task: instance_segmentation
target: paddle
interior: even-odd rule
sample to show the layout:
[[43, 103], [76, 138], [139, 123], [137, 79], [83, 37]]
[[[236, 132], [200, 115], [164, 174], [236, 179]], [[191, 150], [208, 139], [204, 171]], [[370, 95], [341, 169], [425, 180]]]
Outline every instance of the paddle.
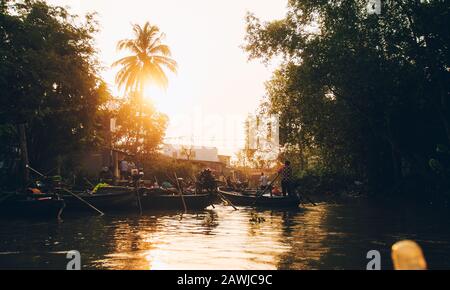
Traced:
[[186, 214], [187, 212], [187, 208], [184, 197], [179, 181], [177, 175], [175, 171], [174, 174], [178, 187], [179, 191], [179, 193], [180, 193], [184, 208], [185, 212]]
[[102, 216], [106, 215], [105, 214], [105, 213], [101, 211], [91, 204], [85, 200], [74, 193], [64, 188], [62, 189], [76, 198], [89, 207], [97, 212]]
[[220, 189], [218, 189], [217, 193], [222, 200], [224, 202], [228, 204], [233, 207], [235, 211], [238, 211], [238, 208], [235, 206], [234, 206], [232, 202], [227, 199], [220, 193]]

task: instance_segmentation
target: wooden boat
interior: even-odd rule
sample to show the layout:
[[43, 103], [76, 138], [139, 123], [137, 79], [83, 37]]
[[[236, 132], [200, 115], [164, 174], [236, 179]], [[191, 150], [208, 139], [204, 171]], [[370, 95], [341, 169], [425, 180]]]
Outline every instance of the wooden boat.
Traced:
[[31, 218], [35, 219], [44, 218], [59, 218], [65, 207], [65, 201], [54, 196], [46, 195], [34, 196], [22, 194], [7, 194], [2, 199], [0, 196], [0, 217], [6, 217]]
[[143, 210], [184, 210], [183, 198], [186, 205], [187, 211], [196, 210], [202, 210], [206, 208], [212, 204], [213, 200], [213, 196], [210, 194], [195, 194], [187, 192], [184, 194], [182, 199], [181, 195], [179, 193], [164, 189], [160, 188], [141, 188], [140, 193], [140, 198]]
[[280, 209], [285, 208], [298, 208], [300, 204], [300, 200], [295, 197], [271, 196], [269, 195], [271, 194], [259, 195], [263, 192], [253, 191], [248, 191], [238, 192], [228, 188], [218, 188], [218, 194], [223, 196], [227, 200], [228, 200], [235, 206], [244, 206], [255, 207]]
[[[111, 186], [100, 188], [96, 193], [88, 192], [73, 192], [73, 193], [98, 209], [106, 213], [110, 212], [131, 210], [136, 210], [137, 206], [137, 195], [135, 189], [127, 187], [117, 187]], [[70, 212], [77, 211], [93, 211], [90, 207], [74, 196], [66, 192], [62, 191], [62, 197], [66, 203], [66, 211]]]

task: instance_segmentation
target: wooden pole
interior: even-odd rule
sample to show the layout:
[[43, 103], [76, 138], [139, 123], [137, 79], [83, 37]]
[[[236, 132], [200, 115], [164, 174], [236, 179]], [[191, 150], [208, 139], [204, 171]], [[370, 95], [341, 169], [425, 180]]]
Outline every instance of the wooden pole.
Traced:
[[136, 193], [138, 208], [140, 212], [140, 215], [144, 214], [143, 213], [142, 205], [140, 197], [139, 187], [137, 185], [136, 188]]
[[[144, 214], [143, 213], [141, 201], [139, 189], [140, 181], [140, 179], [134, 179], [135, 190], [137, 201], [138, 208], [140, 212], [140, 215]], [[139, 175], [139, 171], [138, 169], [138, 173]]]
[[176, 172], [174, 172], [174, 175], [178, 186], [179, 192], [181, 196], [182, 201], [184, 208], [186, 214], [187, 212], [187, 207], [184, 197], [183, 192], [178, 179]]

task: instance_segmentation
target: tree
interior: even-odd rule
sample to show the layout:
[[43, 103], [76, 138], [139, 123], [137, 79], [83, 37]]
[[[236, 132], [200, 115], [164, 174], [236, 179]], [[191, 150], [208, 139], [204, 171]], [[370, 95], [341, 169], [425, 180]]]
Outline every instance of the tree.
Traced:
[[[168, 84], [168, 79], [166, 75], [165, 68], [173, 72], [177, 72], [177, 62], [170, 58], [171, 54], [170, 48], [162, 42], [164, 34], [160, 33], [160, 28], [147, 22], [143, 26], [137, 25], [133, 25], [134, 38], [121, 40], [117, 46], [118, 50], [125, 50], [131, 52], [131, 55], [125, 57], [120, 59], [113, 64], [114, 67], [119, 65], [120, 69], [116, 76], [116, 82], [120, 88], [124, 88], [126, 93], [138, 94], [133, 100], [143, 105], [143, 96], [146, 86], [153, 84], [161, 87], [166, 88]], [[141, 130], [137, 130], [135, 141], [140, 142], [140, 138]], [[141, 113], [141, 123], [145, 122]], [[137, 150], [139, 145], [135, 145]], [[144, 153], [136, 151], [135, 153]]]
[[181, 148], [181, 153], [180, 151], [181, 156], [185, 157], [188, 161], [190, 161], [194, 158], [195, 159], [196, 152], [194, 146], [184, 146], [184, 144]]
[[113, 133], [113, 143], [114, 147], [130, 154], [135, 154], [138, 152], [143, 155], [154, 155], [159, 146], [163, 140], [167, 126], [168, 120], [167, 116], [157, 111], [153, 104], [149, 101], [143, 102], [137, 100], [138, 96], [135, 94], [130, 94], [130, 96], [124, 100], [120, 100], [117, 109], [112, 112], [116, 119], [116, 128]]
[[98, 108], [110, 97], [105, 84], [99, 76], [99, 67], [95, 48], [93, 44], [97, 25], [93, 14], [88, 14], [83, 19], [70, 14], [66, 9], [49, 5], [43, 1], [26, 1], [2, 1], [0, 7], [0, 122], [5, 129], [0, 131], [2, 143], [10, 143], [5, 150], [11, 152], [11, 147], [18, 148], [18, 139], [17, 124], [26, 124], [26, 136], [31, 165], [45, 172], [60, 165], [63, 157], [70, 161], [73, 154], [89, 144], [101, 142], [99, 135]]
[[305, 148], [317, 155], [318, 163], [326, 170], [344, 173], [367, 179], [374, 191], [388, 189], [408, 178], [421, 179], [430, 185], [439, 178], [430, 167], [430, 158], [436, 155], [436, 144], [449, 145], [449, 103], [450, 71], [448, 49], [450, 37], [445, 28], [450, 24], [450, 8], [446, 1], [383, 1], [382, 15], [369, 15], [366, 0], [325, 1], [309, 0], [290, 0], [285, 19], [264, 23], [250, 13], [247, 18], [247, 29], [246, 48], [251, 58], [258, 58], [267, 61], [276, 55], [283, 55], [284, 62], [267, 84], [271, 111], [280, 115], [280, 135], [284, 144], [300, 148]]

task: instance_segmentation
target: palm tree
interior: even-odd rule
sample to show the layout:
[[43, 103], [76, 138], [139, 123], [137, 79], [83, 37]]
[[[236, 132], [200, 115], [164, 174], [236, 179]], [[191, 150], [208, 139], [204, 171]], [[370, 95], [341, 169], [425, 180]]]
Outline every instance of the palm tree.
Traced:
[[[161, 43], [165, 36], [158, 27], [147, 22], [142, 26], [133, 24], [134, 38], [130, 39], [125, 39], [118, 42], [117, 49], [131, 52], [131, 55], [124, 57], [113, 63], [113, 67], [119, 66], [120, 68], [116, 76], [116, 84], [128, 94], [136, 95], [141, 109], [139, 115], [141, 119], [141, 131], [143, 126], [143, 114], [142, 110], [145, 87], [152, 84], [164, 88], [168, 87], [168, 80], [165, 69], [176, 73], [177, 69], [177, 62], [171, 58], [171, 50], [166, 44]], [[138, 153], [138, 144], [140, 139], [140, 132], [136, 133], [136, 153]]]
[[132, 55], [127, 56], [113, 63], [113, 67], [120, 66], [121, 68], [116, 76], [116, 82], [121, 90], [124, 87], [126, 92], [137, 92], [142, 95], [146, 85], [155, 84], [161, 87], [166, 88], [168, 84], [168, 79], [164, 70], [165, 68], [175, 73], [177, 70], [177, 64], [175, 60], [171, 59], [171, 53], [170, 49], [167, 45], [162, 43], [165, 34], [161, 33], [158, 27], [146, 22], [144, 26], [134, 25], [133, 29], [135, 36], [133, 39], [125, 39], [118, 42], [117, 50], [126, 50], [132, 53]]

